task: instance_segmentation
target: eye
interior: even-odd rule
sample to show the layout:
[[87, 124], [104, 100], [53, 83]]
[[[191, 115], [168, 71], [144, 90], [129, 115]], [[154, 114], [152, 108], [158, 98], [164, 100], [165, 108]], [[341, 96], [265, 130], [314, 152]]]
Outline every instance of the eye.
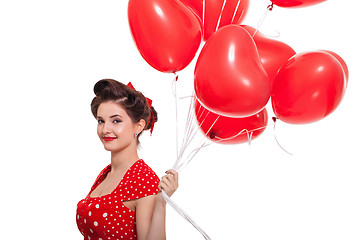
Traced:
[[119, 119], [115, 119], [114, 118], [113, 123], [119, 123], [123, 121]]
[[100, 124], [104, 123], [104, 120], [100, 119], [98, 119], [98, 124]]

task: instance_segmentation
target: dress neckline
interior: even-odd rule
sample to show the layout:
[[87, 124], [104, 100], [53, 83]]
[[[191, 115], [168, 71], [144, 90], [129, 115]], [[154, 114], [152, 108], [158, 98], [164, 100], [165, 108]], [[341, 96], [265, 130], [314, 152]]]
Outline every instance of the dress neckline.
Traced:
[[114, 189], [109, 193], [99, 196], [92, 197], [90, 196], [93, 191], [103, 182], [109, 172], [110, 172], [111, 168], [111, 164], [108, 165], [104, 170], [104, 175], [105, 175], [102, 180], [98, 183], [96, 185], [89, 193], [88, 196], [88, 198], [93, 199], [99, 199], [105, 197], [107, 197], [113, 194], [119, 187], [122, 183], [125, 178], [133, 167], [134, 166], [138, 163], [144, 161], [141, 159], [139, 159], [130, 166], [126, 171], [124, 175]]

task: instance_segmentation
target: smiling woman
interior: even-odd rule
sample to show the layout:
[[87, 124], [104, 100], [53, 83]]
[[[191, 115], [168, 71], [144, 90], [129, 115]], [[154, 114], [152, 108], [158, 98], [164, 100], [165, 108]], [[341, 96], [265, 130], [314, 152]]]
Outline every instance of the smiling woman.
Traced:
[[[91, 106], [91, 110], [95, 118], [102, 118], [98, 114], [98, 109], [101, 103], [110, 102], [116, 103], [123, 108], [119, 111], [124, 111], [129, 117], [134, 124], [142, 120], [145, 125], [142, 130], [147, 130], [151, 128], [157, 120], [157, 113], [152, 105], [151, 107], [148, 101], [141, 92], [137, 91], [131, 87], [124, 84], [112, 79], [103, 79], [96, 83], [94, 87], [94, 92], [96, 96], [92, 101]], [[139, 144], [138, 139], [142, 132], [143, 131], [137, 132], [137, 143]]]
[[106, 150], [111, 151], [111, 163], [99, 175], [85, 199], [78, 202], [76, 219], [78, 227], [85, 239], [148, 239], [165, 239], [165, 208], [166, 202], [159, 193], [159, 189], [170, 196], [174, 193], [178, 185], [177, 171], [171, 170], [167, 171], [167, 175], [160, 181], [156, 174], [143, 160], [138, 157], [137, 149], [139, 142], [139, 137], [144, 130], [151, 129], [157, 120], [157, 114], [149, 99], [145, 98], [143, 94], [133, 89], [132, 85], [128, 86], [111, 79], [104, 79], [95, 84], [94, 89], [95, 96], [91, 104], [92, 113], [98, 122], [97, 133]]

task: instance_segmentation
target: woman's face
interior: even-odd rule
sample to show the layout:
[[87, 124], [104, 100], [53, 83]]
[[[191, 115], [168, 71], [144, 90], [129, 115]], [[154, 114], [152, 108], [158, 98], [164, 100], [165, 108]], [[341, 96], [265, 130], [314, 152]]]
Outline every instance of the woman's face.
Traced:
[[132, 121], [124, 109], [118, 104], [114, 102], [104, 102], [99, 105], [97, 112], [97, 118], [98, 122], [97, 133], [106, 150], [113, 152], [118, 152], [131, 146], [136, 148], [137, 142], [135, 135], [135, 133], [139, 133], [142, 129], [139, 123], [133, 123]]

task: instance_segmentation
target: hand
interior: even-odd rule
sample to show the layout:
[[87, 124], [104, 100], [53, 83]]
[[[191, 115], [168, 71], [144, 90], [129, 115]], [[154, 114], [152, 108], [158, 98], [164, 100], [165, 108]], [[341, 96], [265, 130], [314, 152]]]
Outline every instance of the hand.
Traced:
[[160, 191], [164, 191], [169, 197], [175, 192], [178, 187], [178, 174], [175, 170], [171, 169], [165, 172], [167, 173], [167, 174], [163, 176], [159, 184], [159, 189]]

